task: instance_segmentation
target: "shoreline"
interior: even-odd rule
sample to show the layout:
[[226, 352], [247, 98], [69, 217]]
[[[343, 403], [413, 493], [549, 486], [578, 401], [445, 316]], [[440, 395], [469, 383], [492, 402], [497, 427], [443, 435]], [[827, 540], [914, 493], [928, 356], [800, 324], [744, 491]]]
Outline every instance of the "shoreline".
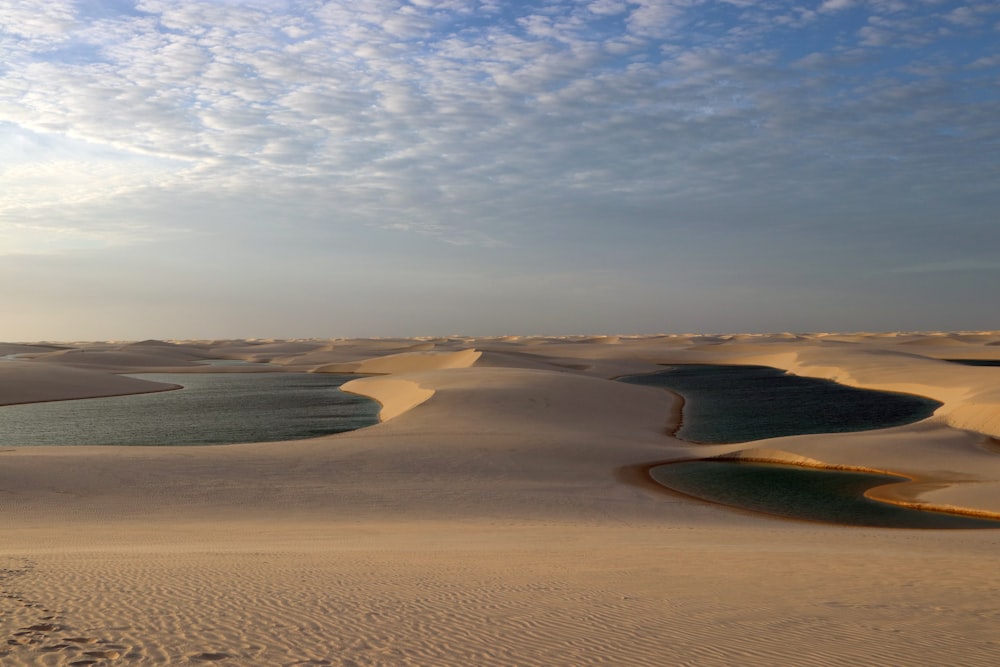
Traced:
[[[822, 470], [867, 473], [899, 478], [899, 482], [889, 482], [868, 489], [861, 495], [870, 500], [905, 509], [953, 516], [974, 518], [1000, 522], [1000, 511], [977, 510], [953, 505], [941, 505], [915, 500], [905, 500], [899, 496], [907, 486], [912, 484], [941, 487], [954, 482], [946, 478], [909, 475], [896, 471], [859, 466], [783, 461], [776, 458], [717, 455], [712, 457], [679, 459], [626, 466], [615, 471], [616, 477], [625, 483], [649, 490], [662, 490], [688, 498], [737, 511], [763, 515], [779, 520], [801, 521], [851, 527], [856, 525], [821, 519], [812, 519], [774, 514], [713, 500], [675, 489], [656, 480], [650, 472], [657, 467], [682, 463], [705, 461], [721, 461], [770, 464]], [[742, 441], [722, 443], [707, 443], [680, 437], [679, 432], [683, 424], [683, 411], [688, 399], [681, 393], [671, 388], [655, 386], [675, 398], [665, 433], [695, 445], [712, 447], [736, 445], [745, 446], [759, 441]], [[986, 438], [983, 446], [994, 445], [1000, 452], [1000, 439]], [[874, 431], [897, 426], [886, 426], [867, 430]], [[931, 417], [925, 417], [910, 423], [917, 423]], [[921, 398], [928, 398], [917, 394], [907, 394]], [[677, 367], [683, 364], [670, 364]]]
[[11, 406], [17, 406], [68, 401], [110, 398], [140, 395], [173, 391], [183, 389], [183, 385], [171, 385], [166, 387], [141, 391], [131, 391], [123, 393], [113, 393], [98, 395], [73, 396], [60, 398], [39, 399], [21, 402], [13, 402], [0, 404], [0, 408]]
[[[953, 482], [945, 478], [917, 477], [894, 471], [855, 466], [831, 465], [820, 463], [794, 463], [773, 458], [719, 455], [707, 458], [693, 458], [641, 464], [622, 474], [622, 480], [634, 482], [637, 472], [654, 485], [670, 493], [741, 512], [768, 516], [777, 520], [803, 521], [810, 523], [834, 525], [851, 528], [866, 527], [829, 520], [812, 519], [775, 514], [710, 499], [676, 489], [656, 480], [652, 475], [653, 468], [685, 463], [718, 462], [760, 464], [783, 467], [829, 471], [856, 472], [896, 478], [900, 481], [886, 482], [865, 490], [861, 496], [875, 502], [915, 511], [995, 521], [1000, 530], [1000, 512], [973, 509], [954, 506], [937, 505], [919, 501], [910, 501], [899, 498], [902, 489], [911, 484], [941, 487]], [[912, 530], [912, 528], [885, 525], [877, 528], [896, 530]], [[646, 484], [642, 484], [642, 488], [651, 488]]]

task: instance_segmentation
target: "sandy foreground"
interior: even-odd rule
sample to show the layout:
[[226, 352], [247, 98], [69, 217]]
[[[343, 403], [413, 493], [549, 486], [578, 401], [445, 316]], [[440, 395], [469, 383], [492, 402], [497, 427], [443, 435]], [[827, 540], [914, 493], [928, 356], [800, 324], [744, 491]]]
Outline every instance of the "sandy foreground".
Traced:
[[[246, 367], [205, 367], [204, 360], [224, 358], [271, 362], [270, 370], [360, 373], [346, 388], [381, 401], [383, 422], [367, 429], [311, 440], [204, 447], [25, 447], [0, 450], [0, 664], [5, 665], [832, 665], [997, 664], [1000, 660], [1000, 530], [863, 529], [781, 520], [691, 500], [657, 488], [641, 474], [644, 464], [736, 452], [785, 461], [804, 456], [832, 466], [857, 466], [902, 473], [915, 481], [879, 491], [891, 500], [1000, 515], [1000, 368], [961, 366], [942, 359], [1000, 359], [1000, 333], [994, 333], [351, 340], [0, 344], [0, 405], [169, 389], [120, 375], [139, 371], [240, 372]], [[945, 403], [932, 418], [916, 424], [866, 433], [789, 437], [738, 445], [694, 446], [670, 436], [680, 407], [670, 392], [610, 381], [618, 375], [651, 372], [668, 362], [764, 364], [857, 386], [922, 394]]]

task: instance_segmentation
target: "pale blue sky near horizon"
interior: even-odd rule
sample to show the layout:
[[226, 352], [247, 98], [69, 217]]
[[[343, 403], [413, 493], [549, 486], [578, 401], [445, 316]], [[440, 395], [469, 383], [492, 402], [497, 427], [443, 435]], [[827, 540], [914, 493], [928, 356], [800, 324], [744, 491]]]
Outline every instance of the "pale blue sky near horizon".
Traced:
[[0, 9], [0, 341], [186, 338], [1000, 329], [1000, 2], [957, 0], [532, 0], [331, 0], [5, 0]]

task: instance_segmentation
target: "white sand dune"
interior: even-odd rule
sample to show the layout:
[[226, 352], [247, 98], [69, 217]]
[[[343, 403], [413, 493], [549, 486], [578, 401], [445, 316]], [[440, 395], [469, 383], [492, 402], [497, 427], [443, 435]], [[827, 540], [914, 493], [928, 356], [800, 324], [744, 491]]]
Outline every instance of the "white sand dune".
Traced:
[[[930, 531], [861, 529], [780, 520], [699, 502], [661, 490], [641, 474], [652, 463], [724, 454], [897, 471], [916, 480], [886, 492], [892, 500], [1000, 511], [1000, 450], [993, 441], [1000, 370], [953, 365], [921, 354], [935, 346], [896, 345], [913, 337], [884, 336], [691, 336], [618, 337], [617, 344], [573, 338], [410, 341], [283, 341], [95, 346], [80, 349], [149, 353], [153, 367], [168, 366], [197, 349], [208, 358], [280, 359], [284, 369], [345, 367], [369, 375], [345, 386], [382, 402], [382, 424], [357, 431], [310, 440], [206, 447], [29, 447], [0, 450], [0, 510], [5, 518], [0, 560], [0, 664], [7, 665], [718, 665], [995, 664], [1000, 654], [997, 611], [999, 530]], [[617, 374], [655, 371], [661, 363], [764, 363], [862, 386], [919, 392], [945, 402], [934, 417], [917, 424], [861, 433], [797, 436], [738, 445], [694, 446], [668, 435], [677, 405], [669, 392], [610, 381]], [[0, 361], [0, 399], [11, 402], [139, 390], [138, 381], [112, 374], [121, 360], [117, 356], [85, 369], [54, 360]], [[985, 334], [965, 345], [981, 353], [994, 338]]]
[[170, 385], [114, 375], [107, 372], [68, 367], [50, 366], [24, 361], [0, 361], [0, 405], [121, 395], [158, 391], [174, 387]]
[[211, 349], [215, 358], [226, 359], [237, 359], [252, 362], [271, 362], [277, 359], [282, 359], [297, 355], [307, 354], [329, 346], [329, 341], [275, 341], [256, 340], [252, 341], [227, 341], [212, 345]]
[[103, 347], [86, 347], [54, 351], [34, 357], [33, 362], [72, 367], [97, 368], [113, 372], [130, 372], [140, 369], [192, 366], [213, 356], [200, 346], [186, 345], [177, 345], [155, 341], [147, 341], [142, 343]]
[[32, 357], [67, 348], [58, 345], [32, 344], [0, 343], [0, 357], [16, 355], [21, 355], [27, 357]]
[[428, 351], [410, 351], [364, 359], [357, 361], [322, 365], [314, 369], [314, 372], [323, 373], [389, 374], [414, 372], [427, 370], [469, 367], [475, 363], [481, 353], [473, 349], [450, 352], [432, 350]]
[[424, 402], [434, 395], [434, 390], [420, 385], [419, 378], [411, 379], [381, 378], [366, 378], [351, 381], [342, 385], [342, 391], [356, 393], [376, 399], [382, 406], [379, 413], [379, 419], [384, 422], [400, 415], [410, 410]]

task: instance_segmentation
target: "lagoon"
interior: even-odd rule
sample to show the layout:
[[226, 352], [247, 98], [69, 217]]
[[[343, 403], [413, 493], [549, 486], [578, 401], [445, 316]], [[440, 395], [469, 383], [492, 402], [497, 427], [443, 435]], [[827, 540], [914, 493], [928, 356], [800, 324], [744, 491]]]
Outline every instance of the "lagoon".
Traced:
[[925, 397], [898, 393], [857, 389], [826, 380], [792, 375], [778, 369], [763, 366], [686, 364], [672, 366], [663, 372], [619, 378], [629, 383], [668, 388], [685, 398], [681, 426], [676, 435], [691, 442], [710, 444], [736, 443], [790, 435], [856, 431], [892, 427], [914, 422], [931, 416], [941, 403]]
[[1000, 367], [1000, 360], [990, 359], [956, 359], [943, 359], [945, 361], [962, 365], [985, 367]]
[[695, 460], [662, 465], [650, 469], [650, 477], [665, 487], [702, 500], [787, 518], [871, 527], [952, 529], [957, 528], [1000, 528], [1000, 522], [967, 516], [911, 509], [869, 499], [864, 496], [865, 491], [878, 486], [907, 480], [902, 477], [862, 472], [809, 468], [799, 466], [723, 460]]
[[[791, 375], [778, 369], [761, 366], [711, 365], [675, 365], [660, 373], [622, 378], [626, 382], [668, 388], [685, 398], [678, 436], [695, 443], [736, 443], [790, 435], [830, 433], [884, 428], [914, 422], [930, 416], [942, 404], [924, 397], [888, 392], [855, 389], [826, 380]], [[870, 488], [901, 481], [907, 478], [870, 473], [742, 461], [699, 459], [654, 466], [649, 472], [651, 478], [664, 487], [701, 500], [780, 517], [858, 526], [912, 528], [999, 528], [1000, 521], [911, 509], [872, 500], [863, 495]]]
[[302, 439], [351, 430], [374, 424], [378, 421], [379, 404], [371, 399], [341, 391], [340, 386], [355, 376], [344, 375], [272, 372], [268, 373], [149, 373], [130, 376], [157, 382], [182, 385], [183, 389], [145, 394], [18, 405], [0, 407], [0, 446], [77, 445], [202, 445]]

